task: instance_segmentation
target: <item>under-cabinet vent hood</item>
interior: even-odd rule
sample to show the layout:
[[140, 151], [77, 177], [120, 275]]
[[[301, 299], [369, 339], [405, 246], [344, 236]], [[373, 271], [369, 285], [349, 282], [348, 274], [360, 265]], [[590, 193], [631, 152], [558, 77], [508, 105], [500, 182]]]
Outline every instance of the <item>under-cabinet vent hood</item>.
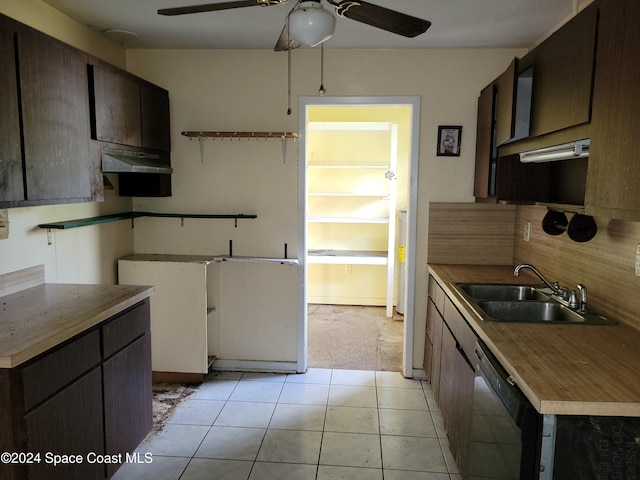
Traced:
[[105, 148], [102, 152], [102, 168], [104, 173], [147, 173], [168, 174], [172, 174], [172, 168], [166, 165], [161, 162], [160, 155], [152, 153], [112, 149]]
[[530, 163], [547, 162], [565, 160], [588, 157], [589, 151], [590, 139], [586, 139], [579, 141], [531, 151], [520, 153], [520, 161], [523, 163]]

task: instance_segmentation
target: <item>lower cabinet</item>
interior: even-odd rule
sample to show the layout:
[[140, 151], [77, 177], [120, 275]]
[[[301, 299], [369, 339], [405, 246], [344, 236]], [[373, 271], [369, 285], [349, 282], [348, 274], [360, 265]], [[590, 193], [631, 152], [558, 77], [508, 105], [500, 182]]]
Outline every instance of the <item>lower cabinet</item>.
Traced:
[[152, 343], [152, 371], [156, 381], [196, 383], [201, 382], [210, 367], [214, 354], [209, 352], [209, 325], [217, 314], [214, 299], [217, 286], [217, 275], [214, 268], [213, 256], [181, 255], [137, 254], [118, 259], [118, 278], [120, 284], [133, 285], [154, 285], [155, 293], [150, 300], [153, 332]]
[[429, 277], [429, 298], [427, 310], [427, 326], [425, 338], [425, 350], [424, 367], [432, 386], [432, 390], [442, 413], [443, 422], [448, 438], [451, 452], [457, 464], [461, 468], [468, 464], [467, 459], [469, 452], [474, 385], [476, 374], [474, 366], [470, 359], [474, 359], [476, 338], [475, 334], [435, 280]]
[[434, 394], [437, 397], [439, 391], [440, 379], [442, 345], [441, 341], [443, 326], [443, 320], [435, 304], [430, 297], [427, 307], [427, 326], [425, 336], [425, 348], [423, 366], [428, 379], [431, 383]]
[[[40, 461], [29, 464], [28, 479], [58, 479], [62, 480], [78, 478], [95, 479], [104, 478], [104, 465], [100, 463], [90, 463], [86, 460], [89, 454], [104, 454], [104, 434], [102, 418], [102, 377], [100, 368], [98, 366], [24, 417], [28, 447], [26, 451], [30, 453], [40, 453]], [[81, 456], [83, 461], [69, 463], [61, 463], [55, 466], [45, 457], [49, 452], [55, 454]]]
[[449, 441], [450, 450], [460, 469], [468, 464], [467, 457], [469, 453], [475, 372], [450, 330], [445, 326], [442, 337], [441, 385], [437, 400], [441, 410], [444, 425]]
[[[151, 347], [150, 334], [148, 333], [103, 363], [104, 407], [105, 453], [112, 456], [131, 451], [140, 444], [152, 427], [152, 401], [151, 364], [150, 357]], [[119, 467], [119, 463], [106, 463], [107, 477], [112, 476]]]
[[17, 461], [0, 463], [0, 478], [10, 480], [62, 479], [66, 480], [105, 479], [113, 475], [128, 452], [133, 452], [152, 427], [152, 402], [150, 356], [149, 303], [145, 300], [135, 306], [18, 367], [0, 369], [0, 452], [14, 452]]

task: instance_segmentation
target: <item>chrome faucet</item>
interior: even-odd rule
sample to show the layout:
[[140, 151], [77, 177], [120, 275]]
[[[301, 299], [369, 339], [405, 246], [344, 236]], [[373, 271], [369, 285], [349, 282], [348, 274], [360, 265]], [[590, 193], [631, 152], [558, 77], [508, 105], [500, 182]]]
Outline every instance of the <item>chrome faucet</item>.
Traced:
[[520, 276], [520, 270], [525, 269], [529, 269], [533, 271], [533, 273], [537, 275], [544, 284], [554, 292], [554, 294], [561, 295], [564, 293], [564, 290], [560, 288], [558, 282], [551, 283], [533, 266], [529, 264], [521, 264], [516, 266], [513, 273], [514, 276]]
[[586, 313], [587, 311], [587, 287], [582, 284], [578, 284], [577, 287], [579, 291], [579, 313]]

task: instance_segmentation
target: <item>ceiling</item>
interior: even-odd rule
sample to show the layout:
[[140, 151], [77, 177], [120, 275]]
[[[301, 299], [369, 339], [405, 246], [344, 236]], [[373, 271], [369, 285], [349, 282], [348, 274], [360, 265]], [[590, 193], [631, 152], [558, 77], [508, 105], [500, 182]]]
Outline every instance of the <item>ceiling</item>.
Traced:
[[[367, 48], [384, 49], [407, 48], [471, 48], [530, 47], [571, 16], [577, 8], [578, 0], [368, 0], [372, 3], [431, 21], [432, 25], [427, 32], [413, 39], [405, 38], [346, 18], [337, 18], [335, 35], [325, 43], [325, 48]], [[286, 16], [297, 2], [292, 0], [285, 4], [266, 7], [250, 7], [169, 17], [156, 14], [158, 9], [210, 3], [223, 3], [227, 0], [42, 0], [46, 3], [76, 20], [100, 32], [113, 29], [134, 32], [137, 36], [117, 33], [110, 38], [128, 48], [159, 49], [273, 49], [285, 23]], [[330, 4], [323, 2], [325, 8], [334, 11]]]

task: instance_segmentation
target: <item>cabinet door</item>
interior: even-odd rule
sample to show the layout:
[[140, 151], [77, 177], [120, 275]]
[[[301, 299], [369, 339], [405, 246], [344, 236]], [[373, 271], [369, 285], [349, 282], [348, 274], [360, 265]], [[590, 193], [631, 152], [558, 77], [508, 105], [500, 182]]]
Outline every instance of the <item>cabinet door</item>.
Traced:
[[561, 28], [535, 49], [533, 90], [531, 112], [530, 136], [537, 136], [585, 123], [590, 121], [592, 90], [594, 68], [596, 34], [598, 19], [598, 8], [596, 4], [592, 4]]
[[100, 454], [104, 452], [104, 436], [102, 410], [102, 377], [100, 368], [96, 368], [25, 416], [26, 433], [28, 440], [28, 451], [42, 453], [42, 462], [29, 465], [29, 479], [55, 480], [92, 479], [105, 477], [104, 465], [100, 463], [91, 463], [84, 461], [78, 464], [62, 464], [55, 466], [44, 461], [45, 452], [70, 455], [81, 455], [85, 460], [89, 453]]
[[478, 198], [487, 198], [495, 194], [495, 175], [494, 134], [494, 117], [495, 87], [493, 83], [483, 89], [478, 100], [478, 107], [475, 172], [474, 187], [474, 196]]
[[90, 68], [90, 75], [92, 79], [92, 105], [91, 134], [94, 139], [118, 144], [141, 147], [142, 143], [140, 99], [140, 90], [139, 83], [136, 77], [112, 66], [98, 62]]
[[144, 82], [140, 84], [141, 114], [141, 135], [142, 147], [167, 152], [171, 151], [170, 132], [170, 122], [169, 99], [168, 92], [156, 86]]
[[18, 24], [3, 16], [0, 16], [0, 63], [1, 67], [0, 73], [0, 122], [0, 202], [10, 202], [24, 200], [23, 174], [20, 143], [20, 130], [18, 104], [18, 93], [14, 36]]
[[433, 346], [429, 337], [425, 332], [424, 350], [423, 355], [423, 369], [425, 373], [427, 382], [432, 380], [432, 374], [433, 352]]
[[[112, 455], [121, 453], [124, 459], [126, 452], [132, 453], [152, 428], [151, 346], [150, 334], [146, 334], [103, 363], [104, 385], [104, 414], [105, 436], [105, 450], [107, 454]], [[107, 465], [107, 475], [112, 475], [120, 465]]]
[[469, 364], [457, 346], [457, 342], [448, 328], [444, 328], [442, 338], [441, 392], [438, 401], [442, 414], [444, 426], [448, 436], [450, 449], [458, 465], [467, 465], [467, 459], [469, 452], [475, 371]]
[[516, 104], [515, 100], [516, 90], [518, 60], [514, 59], [506, 70], [494, 83], [496, 88], [495, 113], [495, 147], [500, 146], [515, 136], [515, 116]]
[[100, 196], [102, 178], [89, 155], [89, 105], [86, 68], [87, 55], [63, 43], [25, 26], [21, 26], [18, 35], [18, 50], [24, 145], [24, 153], [27, 200], [43, 203], [59, 203], [52, 200], [66, 202], [82, 200], [88, 201]]
[[430, 375], [432, 390], [436, 399], [437, 399], [440, 392], [441, 375], [442, 345], [443, 321], [433, 302], [429, 299], [427, 309], [428, 321], [427, 337], [431, 344], [433, 349], [431, 354]]
[[640, 124], [637, 120], [640, 104], [638, 89], [640, 82], [640, 61], [637, 54], [637, 47], [640, 43], [640, 1], [616, 1], [606, 0], [601, 5], [593, 104], [591, 145], [588, 169], [586, 207], [607, 208], [612, 217], [640, 220], [640, 192], [637, 187], [640, 174], [637, 150], [637, 140], [640, 136]]

